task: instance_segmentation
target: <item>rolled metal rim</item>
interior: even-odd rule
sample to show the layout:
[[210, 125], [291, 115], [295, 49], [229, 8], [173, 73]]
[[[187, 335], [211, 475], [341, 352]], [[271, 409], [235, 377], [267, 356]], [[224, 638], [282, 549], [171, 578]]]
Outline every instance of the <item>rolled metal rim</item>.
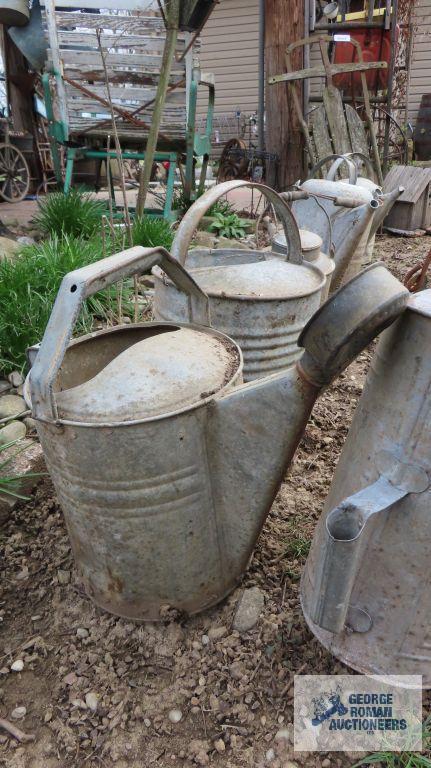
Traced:
[[[305, 298], [316, 293], [324, 287], [326, 283], [326, 277], [320, 269], [310, 262], [304, 263], [300, 265], [296, 265], [308, 270], [312, 270], [320, 280], [316, 286], [294, 296], [288, 296], [283, 297], [277, 296], [266, 296], [239, 294], [234, 294], [230, 295], [223, 292], [214, 292], [209, 289], [205, 289], [205, 293], [208, 297], [231, 301], [258, 302], [280, 302]], [[152, 270], [152, 274], [159, 280], [167, 284], [174, 285], [172, 281], [167, 277], [161, 268], [156, 266]], [[193, 268], [189, 269], [189, 274], [198, 282], [195, 278], [199, 276], [199, 270], [207, 270], [208, 266], [207, 267]], [[213, 267], [215, 269], [220, 267]]]
[[[133, 324], [125, 324], [87, 334], [71, 341], [67, 349], [101, 336], [139, 328], [161, 327], [160, 326], [173, 328], [184, 327], [215, 336], [221, 340], [227, 340], [234, 348], [238, 356], [238, 365], [230, 377], [216, 393], [188, 404], [178, 409], [140, 419], [117, 422], [87, 422], [62, 419], [53, 420], [34, 416], [36, 421], [57, 426], [67, 426], [91, 428], [115, 428], [133, 426], [163, 420], [201, 407], [223, 394], [228, 386], [233, 386], [242, 375], [243, 367], [243, 357], [242, 350], [232, 338], [216, 329], [189, 323], [155, 321]], [[26, 378], [23, 388], [23, 396], [28, 407], [32, 409], [31, 396], [31, 370]]]

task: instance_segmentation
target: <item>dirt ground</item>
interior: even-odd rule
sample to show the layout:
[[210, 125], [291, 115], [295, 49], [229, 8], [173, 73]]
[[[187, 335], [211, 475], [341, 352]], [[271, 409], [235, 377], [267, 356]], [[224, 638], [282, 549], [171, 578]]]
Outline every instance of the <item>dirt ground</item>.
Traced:
[[[372, 351], [366, 351], [327, 391], [316, 406], [292, 466], [271, 511], [242, 584], [223, 604], [197, 617], [153, 625], [138, 625], [113, 617], [94, 607], [82, 590], [73, 563], [62, 515], [49, 480], [42, 481], [30, 502], [21, 504], [0, 533], [1, 556], [0, 635], [0, 716], [10, 719], [15, 707], [26, 707], [26, 715], [15, 725], [36, 737], [33, 743], [20, 744], [0, 729], [0, 766], [11, 768], [134, 768], [208, 765], [217, 768], [278, 768], [351, 766], [358, 755], [293, 753], [291, 741], [293, 710], [293, 674], [350, 672], [319, 645], [305, 626], [299, 604], [298, 589], [301, 570], [369, 365]], [[401, 278], [431, 247], [430, 238], [402, 239], [384, 236], [377, 238], [376, 254]], [[262, 618], [253, 630], [242, 635], [231, 629], [233, 613], [243, 587], [259, 586], [266, 598]], [[11, 672], [11, 664], [20, 658], [24, 663], [23, 672]], [[173, 709], [179, 710], [182, 718], [174, 724], [167, 715]], [[85, 704], [90, 702], [98, 700], [96, 713]]]

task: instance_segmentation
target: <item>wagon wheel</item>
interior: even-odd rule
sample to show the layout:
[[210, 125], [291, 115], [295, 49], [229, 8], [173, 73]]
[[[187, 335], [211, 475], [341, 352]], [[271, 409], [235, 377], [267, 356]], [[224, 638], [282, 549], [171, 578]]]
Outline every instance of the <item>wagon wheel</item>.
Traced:
[[249, 161], [247, 157], [241, 155], [241, 152], [247, 149], [246, 143], [242, 139], [236, 138], [231, 138], [224, 146], [220, 160], [217, 178], [218, 182], [226, 181], [241, 178], [245, 175], [248, 169]]
[[30, 179], [30, 173], [28, 165], [23, 155], [17, 148], [10, 144], [2, 143], [0, 146], [0, 196], [7, 202], [15, 203], [22, 201], [29, 191]]

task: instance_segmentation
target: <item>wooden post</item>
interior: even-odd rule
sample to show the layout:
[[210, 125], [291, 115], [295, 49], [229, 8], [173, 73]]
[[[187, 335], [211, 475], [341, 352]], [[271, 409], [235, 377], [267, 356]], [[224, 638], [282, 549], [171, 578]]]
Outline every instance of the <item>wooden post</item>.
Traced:
[[[280, 159], [276, 167], [271, 164], [270, 175], [267, 180], [270, 185], [282, 190], [303, 176], [304, 158], [303, 136], [292, 103], [292, 99], [286, 84], [268, 85], [268, 77], [286, 71], [285, 54], [287, 45], [305, 36], [304, 23], [304, 0], [265, 0], [265, 25], [266, 131], [266, 151], [277, 154]], [[302, 68], [303, 48], [293, 53], [293, 62], [295, 67]], [[301, 103], [303, 86], [302, 82], [296, 85]]]

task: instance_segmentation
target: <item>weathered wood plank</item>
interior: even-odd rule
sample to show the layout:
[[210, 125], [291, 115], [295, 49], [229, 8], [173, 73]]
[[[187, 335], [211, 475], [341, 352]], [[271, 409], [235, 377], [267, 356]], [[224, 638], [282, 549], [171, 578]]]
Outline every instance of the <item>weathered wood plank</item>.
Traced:
[[330, 133], [335, 154], [343, 154], [351, 151], [351, 145], [346, 123], [341, 95], [338, 89], [332, 86], [327, 86], [323, 92], [323, 101]]
[[[66, 12], [57, 10], [55, 15], [58, 28], [67, 27], [82, 27], [90, 29], [96, 29], [100, 28], [119, 32], [129, 30], [136, 34], [148, 34], [152, 31], [165, 34], [165, 27], [161, 16], [138, 15], [94, 14], [90, 13]], [[42, 9], [42, 17], [45, 15]]]
[[[103, 0], [103, 9], [106, 10], [142, 11], [143, 12], [148, 11], [152, 4], [152, 0]], [[80, 0], [80, 7], [88, 9], [100, 10], [101, 0]], [[76, 0], [62, 0], [56, 4], [57, 9], [62, 8], [76, 8]], [[46, 0], [41, 0], [41, 5], [42, 7], [46, 5]]]
[[[135, 87], [129, 86], [125, 87], [117, 86], [110, 86], [111, 97], [113, 101], [118, 101], [124, 104], [136, 102], [143, 103], [155, 98], [156, 89]], [[185, 88], [168, 92], [167, 99], [167, 104], [184, 106], [186, 101]], [[90, 97], [74, 86], [66, 83], [66, 94], [69, 100], [85, 99], [88, 100]], [[85, 88], [103, 99], [107, 99], [107, 91], [105, 85], [93, 84], [88, 84]]]
[[[289, 73], [285, 73], [280, 75], [276, 75], [268, 78], [269, 84], [299, 80], [316, 77], [326, 77], [326, 72], [324, 66], [316, 66]], [[367, 62], [363, 63], [331, 64], [331, 73], [335, 76], [336, 74], [354, 72], [375, 69], [387, 69], [387, 62]]]
[[[312, 127], [312, 138], [315, 149], [316, 158], [318, 162], [325, 157], [333, 153], [333, 149], [329, 132], [326, 120], [325, 108], [322, 105], [313, 110], [310, 115], [310, 124]], [[328, 163], [323, 170], [326, 171], [329, 167]]]
[[346, 103], [345, 108], [346, 121], [352, 147], [352, 151], [360, 152], [369, 157], [369, 148], [365, 126], [360, 117], [354, 108], [347, 104]]
[[[157, 85], [159, 75], [159, 71], [156, 67], [149, 71], [142, 72], [136, 71], [133, 72], [125, 68], [111, 69], [109, 78], [110, 84], [117, 85], [123, 83], [144, 86], [153, 86]], [[73, 66], [69, 66], [65, 71], [68, 77], [85, 85], [86, 83], [105, 82], [105, 79], [102, 67], [98, 68], [84, 67], [79, 69]], [[184, 81], [185, 75], [178, 74], [171, 77], [169, 83], [170, 86]]]
[[[120, 49], [124, 50], [138, 49], [141, 54], [149, 53], [149, 55], [162, 54], [165, 40], [160, 36], [154, 36], [130, 35], [118, 33], [119, 34], [101, 34], [101, 42], [104, 49]], [[70, 48], [81, 49], [88, 46], [98, 52], [98, 43], [96, 33], [92, 31], [80, 30], [66, 31], [58, 30], [58, 38], [61, 48], [66, 45]], [[184, 41], [180, 41], [176, 48], [177, 53], [181, 54], [184, 49]]]
[[[106, 57], [106, 62], [108, 69], [127, 66], [132, 71], [140, 71], [144, 70], [148, 67], [149, 71], [153, 71], [149, 68], [160, 68], [162, 56], [149, 56], [141, 54], [125, 53], [112, 53], [107, 50]], [[83, 66], [100, 68], [102, 64], [100, 53], [97, 51], [83, 51], [62, 49], [61, 54], [61, 58], [65, 67], [74, 65], [79, 69]], [[182, 74], [185, 72], [184, 59], [183, 62], [175, 63], [172, 72], [174, 74]]]

